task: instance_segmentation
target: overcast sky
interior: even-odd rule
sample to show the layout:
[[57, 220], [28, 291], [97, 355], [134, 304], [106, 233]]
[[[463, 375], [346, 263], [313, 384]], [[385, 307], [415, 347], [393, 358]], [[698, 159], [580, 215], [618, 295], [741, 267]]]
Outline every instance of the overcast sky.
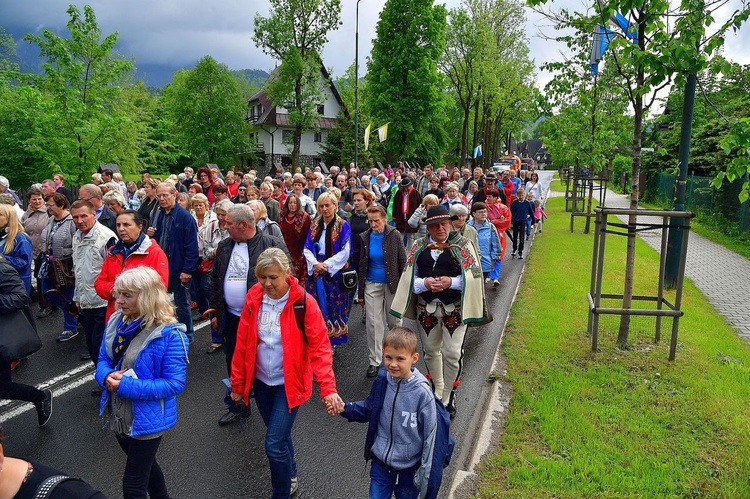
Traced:
[[[68, 19], [66, 9], [71, 2], [82, 9], [85, 4], [91, 5], [95, 10], [99, 24], [105, 34], [117, 31], [120, 35], [119, 49], [123, 54], [134, 57], [137, 67], [164, 66], [172, 68], [191, 66], [206, 54], [234, 69], [273, 69], [275, 61], [263, 54], [252, 42], [253, 19], [257, 11], [268, 16], [269, 0], [221, 0], [212, 2], [204, 0], [130, 0], [126, 1], [94, 0], [83, 2], [72, 0], [1, 0], [0, 5], [0, 23], [7, 31], [16, 35], [50, 29], [58, 33], [65, 33]], [[341, 0], [343, 27], [331, 33], [323, 54], [325, 65], [333, 69], [334, 75], [340, 76], [354, 60], [355, 16], [356, 0]], [[361, 0], [359, 17], [360, 45], [360, 75], [364, 74], [366, 59], [371, 49], [379, 14], [386, 0]], [[560, 58], [560, 51], [564, 48], [535, 36], [545, 23], [529, 10], [526, 15], [529, 19], [527, 29], [532, 57], [538, 66], [547, 61]], [[727, 57], [744, 64], [750, 63], [750, 27], [745, 27], [739, 36], [729, 36], [724, 50]], [[584, 0], [554, 0], [548, 4], [554, 8], [565, 6], [572, 10], [585, 10]], [[740, 6], [742, 0], [731, 0], [718, 17], [718, 21], [731, 10]], [[460, 6], [461, 0], [442, 0], [448, 8]], [[548, 76], [541, 74], [536, 78], [542, 86]]]

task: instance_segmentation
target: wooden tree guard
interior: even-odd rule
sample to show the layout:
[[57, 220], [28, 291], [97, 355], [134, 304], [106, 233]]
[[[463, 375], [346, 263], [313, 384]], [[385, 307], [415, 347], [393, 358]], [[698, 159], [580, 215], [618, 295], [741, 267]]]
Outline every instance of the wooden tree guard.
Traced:
[[[621, 315], [651, 316], [656, 317], [655, 335], [654, 342], [659, 343], [661, 335], [661, 317], [673, 317], [669, 361], [675, 360], [679, 319], [683, 314], [681, 305], [690, 221], [695, 214], [685, 211], [633, 210], [628, 209], [596, 208], [595, 234], [593, 252], [590, 290], [587, 296], [589, 304], [588, 331], [592, 338], [592, 351], [598, 351], [599, 315]], [[632, 296], [633, 302], [655, 302], [656, 309], [620, 308], [608, 308], [600, 306], [602, 299], [624, 299], [622, 294], [602, 293], [602, 281], [607, 234], [624, 236], [635, 235], [639, 232], [661, 228], [661, 245], [657, 296]], [[664, 298], [666, 257], [671, 218], [685, 218], [684, 224], [671, 229], [682, 231], [682, 248], [679, 257], [679, 268], [677, 277], [675, 303], [671, 303]], [[612, 220], [608, 217], [626, 216], [635, 215], [637, 220], [634, 224], [622, 223], [617, 217]], [[662, 224], [638, 222], [641, 217], [661, 217]]]
[[590, 220], [597, 215], [592, 213], [594, 194], [598, 193], [598, 202], [599, 206], [604, 206], [606, 200], [607, 184], [611, 177], [611, 170], [605, 170], [594, 176], [590, 175], [586, 175], [580, 170], [576, 170], [571, 174], [566, 175], [566, 211], [570, 211], [570, 232], [574, 232], [574, 223], [575, 217], [585, 217], [585, 221], [584, 234], [590, 233]]

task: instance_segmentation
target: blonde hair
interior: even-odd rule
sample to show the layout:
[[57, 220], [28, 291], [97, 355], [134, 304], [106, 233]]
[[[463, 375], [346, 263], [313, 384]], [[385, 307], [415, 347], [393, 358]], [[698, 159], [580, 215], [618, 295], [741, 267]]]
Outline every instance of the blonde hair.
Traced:
[[201, 193], [195, 193], [190, 199], [190, 205], [192, 208], [196, 204], [205, 204], [207, 211], [209, 207], [209, 201], [206, 195], [205, 195]]
[[320, 209], [320, 206], [323, 201], [328, 200], [335, 206], [338, 204], [338, 200], [334, 194], [328, 191], [321, 193], [318, 198], [316, 204], [317, 208]]
[[436, 206], [439, 204], [439, 200], [435, 194], [427, 194], [423, 199], [423, 204], [425, 205]]
[[19, 220], [14, 207], [7, 204], [0, 204], [0, 214], [5, 215], [8, 220], [7, 230], [7, 237], [5, 242], [4, 253], [7, 254], [13, 250], [15, 243], [16, 236], [19, 234], [25, 234], [24, 229]]
[[159, 274], [152, 267], [140, 266], [123, 271], [115, 280], [114, 289], [117, 294], [126, 291], [138, 294], [137, 301], [138, 311], [144, 322], [144, 327], [149, 327], [177, 322], [174, 316], [175, 309], [169, 297]]
[[256, 221], [267, 218], [268, 215], [266, 206], [262, 201], [257, 199], [253, 199], [245, 203], [252, 209], [254, 206], [258, 211], [258, 216]]

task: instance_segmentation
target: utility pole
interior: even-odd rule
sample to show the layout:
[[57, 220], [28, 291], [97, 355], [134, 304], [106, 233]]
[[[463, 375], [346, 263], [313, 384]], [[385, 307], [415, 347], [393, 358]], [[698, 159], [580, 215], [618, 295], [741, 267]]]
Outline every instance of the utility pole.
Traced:
[[358, 141], [359, 115], [358, 92], [358, 45], [359, 31], [358, 27], [359, 13], [359, 4], [361, 0], [357, 0], [356, 5], [355, 36], [355, 80], [354, 84], [355, 96], [355, 133], [354, 156], [354, 161], [355, 167], [359, 168], [358, 161]]
[[[697, 75], [694, 73], [689, 75], [687, 79], [683, 106], [679, 152], [679, 171], [675, 186], [674, 211], [685, 211], [686, 188], [691, 142], [693, 115]], [[683, 232], [686, 219], [674, 217], [670, 219], [665, 272], [665, 286], [672, 288], [676, 287], [679, 267], [680, 254], [682, 250]]]

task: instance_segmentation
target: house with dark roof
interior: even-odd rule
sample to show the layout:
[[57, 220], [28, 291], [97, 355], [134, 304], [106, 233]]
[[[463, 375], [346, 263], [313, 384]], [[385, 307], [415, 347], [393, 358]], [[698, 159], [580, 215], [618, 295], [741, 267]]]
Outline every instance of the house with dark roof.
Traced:
[[[290, 110], [281, 103], [272, 102], [263, 88], [249, 99], [246, 120], [253, 125], [250, 131], [250, 138], [257, 142], [256, 161], [245, 166], [257, 168], [279, 166], [288, 169], [291, 165], [291, 156], [294, 133], [294, 126], [290, 120]], [[342, 110], [348, 117], [348, 111], [325, 66], [321, 63], [320, 85], [323, 90], [323, 100], [317, 104], [318, 117], [315, 121], [315, 126], [303, 132], [300, 144], [300, 164], [296, 165], [304, 168], [317, 166], [321, 161], [321, 156], [328, 132], [336, 126], [339, 114]], [[274, 70], [269, 77], [269, 80], [277, 77], [278, 71]]]

